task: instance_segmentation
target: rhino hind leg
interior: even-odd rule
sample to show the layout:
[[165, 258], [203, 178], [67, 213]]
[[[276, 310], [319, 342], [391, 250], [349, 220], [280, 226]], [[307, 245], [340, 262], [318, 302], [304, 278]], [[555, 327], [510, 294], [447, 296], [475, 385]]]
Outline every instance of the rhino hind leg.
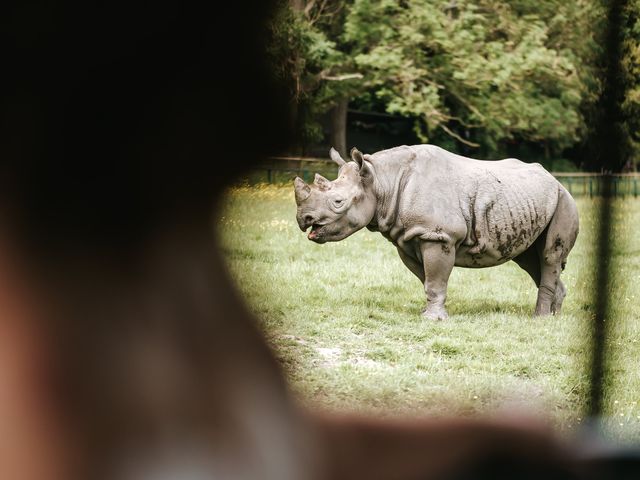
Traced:
[[541, 270], [541, 265], [539, 252], [537, 246], [534, 244], [524, 252], [513, 259], [513, 261], [529, 274], [537, 288], [540, 284]]
[[555, 299], [551, 306], [551, 314], [557, 315], [561, 313], [561, 309], [563, 301], [566, 296], [566, 288], [562, 281], [558, 279], [558, 284], [556, 290]]
[[567, 257], [575, 242], [578, 232], [578, 216], [577, 209], [573, 200], [563, 187], [560, 187], [558, 204], [555, 212], [547, 228], [543, 233], [540, 240], [536, 242], [540, 258], [540, 282], [535, 312], [536, 315], [559, 314], [566, 294], [566, 288], [560, 279], [560, 275], [566, 263]]
[[[541, 253], [544, 248], [544, 242], [538, 241], [527, 250], [512, 260], [528, 273], [534, 282], [537, 288], [540, 288], [543, 267]], [[551, 314], [560, 314], [563, 301], [566, 295], [566, 288], [561, 280], [558, 277], [555, 290], [549, 301], [549, 310], [540, 311], [536, 310], [536, 314], [540, 315]], [[541, 303], [539, 296], [539, 304], [548, 300], [549, 289], [545, 288], [542, 293], [543, 298]], [[543, 234], [541, 240], [545, 240], [547, 235]], [[555, 279], [555, 275], [552, 269], [551, 274]], [[545, 266], [545, 271], [549, 268]]]
[[[539, 251], [540, 249], [535, 243], [527, 250], [512, 260], [530, 275], [537, 288], [539, 289], [542, 275], [541, 258]], [[561, 309], [562, 303], [566, 294], [566, 289], [562, 281], [558, 279], [555, 293], [551, 300], [549, 313], [555, 314], [559, 314]]]

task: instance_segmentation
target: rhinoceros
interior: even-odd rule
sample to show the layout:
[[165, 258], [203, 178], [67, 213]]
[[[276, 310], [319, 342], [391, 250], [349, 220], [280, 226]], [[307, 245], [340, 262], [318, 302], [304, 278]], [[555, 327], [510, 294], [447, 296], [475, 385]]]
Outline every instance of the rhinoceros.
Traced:
[[363, 154], [355, 148], [351, 152], [351, 161], [347, 162], [332, 147], [329, 157], [339, 165], [338, 177], [332, 182], [318, 174], [310, 186], [297, 176], [294, 181], [298, 225], [303, 232], [309, 229], [308, 239], [318, 243], [339, 241], [364, 228], [379, 232], [394, 244], [403, 263], [423, 283], [427, 300], [422, 315], [429, 319], [446, 319], [448, 315], [445, 308], [448, 280], [454, 266], [477, 268], [491, 267], [513, 260], [530, 275], [538, 289], [535, 315], [559, 314], [567, 290], [559, 277], [578, 235], [579, 223], [577, 205], [567, 190], [538, 163], [527, 163], [511, 158], [497, 161], [477, 160], [455, 154], [434, 145], [399, 146], [371, 154]]

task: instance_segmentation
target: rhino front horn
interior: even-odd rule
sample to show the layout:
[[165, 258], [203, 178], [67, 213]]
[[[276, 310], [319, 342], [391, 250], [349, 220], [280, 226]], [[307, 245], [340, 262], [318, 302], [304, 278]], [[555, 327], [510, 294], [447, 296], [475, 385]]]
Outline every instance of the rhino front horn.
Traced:
[[311, 192], [310, 186], [305, 183], [300, 177], [295, 177], [294, 181], [295, 197], [296, 201], [298, 204], [302, 202], [308, 198]]

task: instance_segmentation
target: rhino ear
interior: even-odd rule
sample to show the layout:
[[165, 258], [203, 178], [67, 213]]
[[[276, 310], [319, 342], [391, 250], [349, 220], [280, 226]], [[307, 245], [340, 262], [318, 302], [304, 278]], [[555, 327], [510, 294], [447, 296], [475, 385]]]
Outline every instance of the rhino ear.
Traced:
[[296, 201], [298, 204], [302, 202], [308, 198], [311, 192], [310, 186], [305, 183], [300, 177], [295, 177], [294, 181], [295, 197]]
[[330, 150], [330, 158], [337, 164], [341, 167], [342, 166], [347, 162], [341, 157], [341, 156], [337, 150], [336, 150], [332, 147]]
[[359, 168], [360, 176], [364, 178], [371, 176], [371, 171], [370, 167], [365, 160], [364, 156], [355, 146], [351, 151], [351, 157], [353, 161], [357, 164]]
[[316, 173], [315, 176], [314, 180], [314, 184], [318, 186], [321, 190], [329, 190], [331, 187], [331, 183], [329, 180], [322, 176]]

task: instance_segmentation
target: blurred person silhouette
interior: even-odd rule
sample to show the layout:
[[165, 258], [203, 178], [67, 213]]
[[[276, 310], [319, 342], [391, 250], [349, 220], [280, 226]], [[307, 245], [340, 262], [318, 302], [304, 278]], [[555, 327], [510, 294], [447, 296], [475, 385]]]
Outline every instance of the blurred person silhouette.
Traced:
[[0, 145], [0, 478], [27, 480], [90, 479], [274, 479], [582, 478], [585, 469], [569, 447], [536, 421], [481, 419], [422, 419], [390, 420], [319, 414], [302, 409], [293, 399], [278, 365], [228, 276], [215, 240], [215, 208], [226, 186], [242, 171], [287, 143], [286, 97], [271, 80], [264, 60], [265, 24], [274, 2], [258, 1], [208, 5], [21, 1], [4, 4], [2, 19], [3, 78]]

